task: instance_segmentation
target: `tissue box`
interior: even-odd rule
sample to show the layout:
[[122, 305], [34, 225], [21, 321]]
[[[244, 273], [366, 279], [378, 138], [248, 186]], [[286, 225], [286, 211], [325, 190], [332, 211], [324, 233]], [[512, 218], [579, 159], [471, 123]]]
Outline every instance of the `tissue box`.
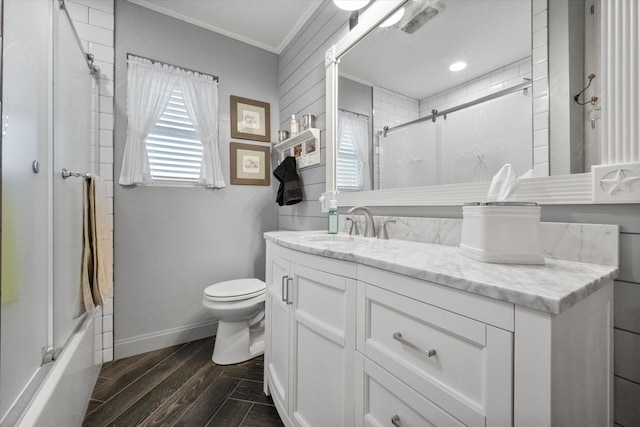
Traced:
[[462, 254], [472, 259], [483, 262], [519, 264], [544, 264], [540, 239], [540, 207], [533, 203], [507, 202], [482, 202], [463, 205], [463, 221], [460, 247]]

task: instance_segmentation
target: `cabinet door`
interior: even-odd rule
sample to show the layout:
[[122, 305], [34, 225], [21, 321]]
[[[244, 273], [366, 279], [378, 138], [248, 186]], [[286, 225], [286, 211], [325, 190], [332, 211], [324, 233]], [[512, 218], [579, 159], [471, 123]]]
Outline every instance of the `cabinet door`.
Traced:
[[290, 356], [290, 307], [287, 302], [287, 288], [291, 282], [289, 272], [289, 262], [268, 250], [266, 272], [267, 281], [266, 302], [265, 377], [265, 388], [268, 387], [276, 406], [283, 417], [289, 413], [289, 382]]
[[292, 389], [292, 417], [295, 426], [324, 427], [352, 426], [354, 422], [354, 379], [353, 356], [355, 349], [355, 280], [304, 267], [296, 264], [292, 264], [294, 278], [293, 307], [293, 355], [294, 359]]

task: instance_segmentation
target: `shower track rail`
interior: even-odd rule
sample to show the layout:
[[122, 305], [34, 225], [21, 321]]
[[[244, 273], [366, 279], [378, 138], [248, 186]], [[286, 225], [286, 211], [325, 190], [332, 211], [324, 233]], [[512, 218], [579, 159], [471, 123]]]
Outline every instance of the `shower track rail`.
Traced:
[[440, 111], [433, 109], [431, 115], [427, 116], [401, 124], [390, 128], [386, 127], [377, 133], [385, 137], [390, 133], [422, 122], [430, 120], [434, 123], [438, 117], [443, 116], [489, 101], [521, 90], [525, 90], [532, 87], [532, 82], [529, 80], [522, 83], [500, 91], [478, 98], [474, 100], [445, 110]]
[[92, 75], [99, 75], [99, 68], [94, 63], [94, 55], [86, 51], [82, 42], [74, 25], [73, 21], [64, 1], [66, 0], [58, 0], [58, 4], [59, 8], [63, 11], [68, 22], [71, 27], [73, 33], [76, 41], [84, 57], [91, 74]]

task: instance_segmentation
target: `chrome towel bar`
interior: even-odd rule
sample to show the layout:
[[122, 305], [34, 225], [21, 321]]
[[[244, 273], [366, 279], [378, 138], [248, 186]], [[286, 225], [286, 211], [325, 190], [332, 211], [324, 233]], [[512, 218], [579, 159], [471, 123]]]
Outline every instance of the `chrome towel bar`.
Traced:
[[65, 168], [64, 167], [61, 171], [61, 172], [63, 179], [66, 179], [73, 176], [74, 177], [82, 177], [86, 179], [88, 179], [91, 177], [90, 173], [73, 172]]

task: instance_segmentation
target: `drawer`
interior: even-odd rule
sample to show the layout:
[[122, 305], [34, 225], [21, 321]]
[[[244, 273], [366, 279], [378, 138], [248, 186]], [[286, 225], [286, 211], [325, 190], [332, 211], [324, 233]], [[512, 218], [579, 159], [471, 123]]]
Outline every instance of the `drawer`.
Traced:
[[466, 425], [485, 425], [486, 418], [511, 421], [512, 405], [512, 333], [485, 324], [449, 311], [367, 284], [358, 282], [358, 319], [361, 324], [358, 333], [358, 349], [370, 359], [449, 413], [453, 414]]
[[507, 331], [514, 332], [514, 304], [446, 286], [415, 278], [402, 275], [381, 269], [358, 264], [358, 270], [357, 274], [358, 280], [389, 291], [406, 296], [479, 321]]
[[409, 427], [416, 426], [464, 426], [464, 424], [429, 400], [420, 395], [397, 379], [369, 360], [365, 358], [363, 373], [360, 377], [363, 382], [361, 386], [364, 393], [361, 397], [363, 401], [359, 402], [357, 407], [361, 408], [362, 414], [358, 414], [361, 418], [363, 425], [368, 427], [395, 426]]

